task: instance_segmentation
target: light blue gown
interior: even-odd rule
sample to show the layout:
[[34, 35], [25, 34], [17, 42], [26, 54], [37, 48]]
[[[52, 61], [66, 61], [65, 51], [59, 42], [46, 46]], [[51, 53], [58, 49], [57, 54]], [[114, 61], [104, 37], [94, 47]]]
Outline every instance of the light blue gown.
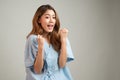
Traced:
[[[30, 35], [26, 41], [25, 52], [25, 60], [26, 76], [26, 80], [72, 80], [71, 74], [70, 73], [66, 65], [64, 68], [59, 68], [58, 63], [58, 61], [59, 53], [54, 50], [54, 48], [45, 41], [44, 44], [44, 66], [41, 73], [40, 74], [36, 74], [34, 71], [33, 66], [36, 56], [38, 50], [38, 46], [37, 37], [36, 35]], [[71, 48], [70, 44], [67, 38], [67, 62], [69, 62], [73, 60], [74, 60], [74, 58]]]

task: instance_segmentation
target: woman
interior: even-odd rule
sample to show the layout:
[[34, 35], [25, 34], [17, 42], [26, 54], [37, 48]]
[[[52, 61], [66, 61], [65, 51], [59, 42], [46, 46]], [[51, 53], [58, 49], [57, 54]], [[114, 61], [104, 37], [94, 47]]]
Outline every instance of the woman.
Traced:
[[26, 80], [72, 80], [72, 78], [68, 69], [66, 65], [66, 62], [72, 61], [74, 59], [70, 45], [70, 44], [67, 38], [68, 32], [67, 28], [66, 30], [65, 28], [60, 30], [60, 24], [58, 16], [55, 10], [52, 6], [48, 5], [41, 5], [37, 10], [33, 18], [33, 27], [32, 31], [28, 34], [26, 43], [25, 52], [25, 58], [26, 76]]

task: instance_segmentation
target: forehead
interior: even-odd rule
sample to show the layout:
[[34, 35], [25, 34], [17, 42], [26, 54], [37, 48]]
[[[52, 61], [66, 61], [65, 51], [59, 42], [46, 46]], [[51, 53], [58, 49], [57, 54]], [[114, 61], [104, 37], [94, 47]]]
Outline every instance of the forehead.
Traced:
[[55, 12], [52, 10], [48, 10], [42, 15], [50, 15], [55, 16]]

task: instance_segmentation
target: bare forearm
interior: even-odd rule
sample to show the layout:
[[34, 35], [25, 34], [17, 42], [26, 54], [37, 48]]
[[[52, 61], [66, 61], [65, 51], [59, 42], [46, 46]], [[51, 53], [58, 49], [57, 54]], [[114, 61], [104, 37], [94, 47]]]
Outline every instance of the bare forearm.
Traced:
[[64, 40], [63, 42], [62, 40], [61, 46], [61, 50], [59, 58], [59, 64], [60, 68], [63, 68], [66, 64], [67, 56], [66, 52], [67, 54], [66, 45], [66, 40]]
[[43, 49], [42, 48], [38, 48], [38, 55], [37, 53], [36, 59], [34, 65], [34, 69], [36, 73], [40, 73], [43, 67], [44, 62], [43, 59]]

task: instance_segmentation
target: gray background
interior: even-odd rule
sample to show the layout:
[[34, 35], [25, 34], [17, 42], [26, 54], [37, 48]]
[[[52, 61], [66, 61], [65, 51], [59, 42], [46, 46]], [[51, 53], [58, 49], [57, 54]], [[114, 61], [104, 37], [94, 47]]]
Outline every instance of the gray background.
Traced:
[[43, 4], [50, 4], [55, 8], [58, 13], [61, 23], [61, 27], [65, 27], [69, 29], [69, 36], [68, 36], [71, 43], [72, 49], [75, 57], [75, 61], [67, 65], [71, 68], [70, 69], [71, 73], [74, 79], [75, 80], [120, 80], [120, 0], [0, 0], [0, 80], [25, 80], [24, 56], [24, 48], [25, 44], [26, 36], [31, 30], [32, 26], [32, 19], [35, 12], [38, 7]]

